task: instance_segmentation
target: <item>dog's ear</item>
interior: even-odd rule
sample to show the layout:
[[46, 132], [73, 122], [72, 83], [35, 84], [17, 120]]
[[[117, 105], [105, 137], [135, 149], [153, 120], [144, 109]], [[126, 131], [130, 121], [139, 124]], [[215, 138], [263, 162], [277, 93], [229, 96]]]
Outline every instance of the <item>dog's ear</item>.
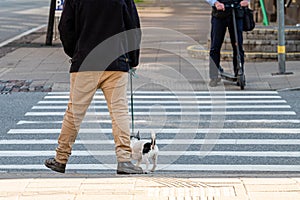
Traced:
[[139, 130], [136, 135], [136, 137], [139, 141], [141, 139], [140, 136]]

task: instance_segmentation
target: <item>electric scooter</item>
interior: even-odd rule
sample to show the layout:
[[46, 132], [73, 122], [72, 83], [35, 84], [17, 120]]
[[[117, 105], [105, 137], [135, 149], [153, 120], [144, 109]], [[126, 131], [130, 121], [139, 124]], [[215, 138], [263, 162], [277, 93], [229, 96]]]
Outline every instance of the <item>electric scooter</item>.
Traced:
[[243, 90], [244, 90], [245, 84], [245, 78], [243, 64], [242, 66], [240, 55], [240, 51], [238, 45], [238, 39], [237, 30], [235, 9], [239, 9], [240, 7], [241, 6], [233, 3], [231, 4], [225, 4], [225, 8], [231, 8], [232, 12], [233, 23], [234, 29], [235, 43], [237, 51], [237, 76], [227, 73], [223, 71], [220, 72], [220, 75], [222, 79], [233, 82], [236, 82], [239, 87], [240, 85], [240, 89]]

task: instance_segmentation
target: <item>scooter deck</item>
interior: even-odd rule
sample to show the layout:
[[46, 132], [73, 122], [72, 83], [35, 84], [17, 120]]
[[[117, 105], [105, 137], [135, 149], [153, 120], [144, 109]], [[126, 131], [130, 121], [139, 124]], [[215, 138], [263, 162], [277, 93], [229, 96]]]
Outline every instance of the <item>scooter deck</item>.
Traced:
[[221, 73], [220, 74], [221, 78], [232, 82], [237, 82], [237, 77], [236, 77], [233, 75], [229, 73], [223, 72]]

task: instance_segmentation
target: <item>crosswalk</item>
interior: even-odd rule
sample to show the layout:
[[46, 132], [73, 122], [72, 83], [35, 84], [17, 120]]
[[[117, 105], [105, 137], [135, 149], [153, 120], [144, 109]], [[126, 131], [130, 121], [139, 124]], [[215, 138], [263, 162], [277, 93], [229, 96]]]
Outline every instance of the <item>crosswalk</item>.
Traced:
[[[231, 172], [267, 171], [272, 172], [300, 172], [300, 122], [297, 118], [296, 114], [284, 99], [275, 91], [195, 91], [191, 92], [187, 91], [136, 91], [134, 95], [135, 132], [139, 130], [143, 139], [150, 139], [150, 130], [155, 130], [157, 137], [157, 143], [160, 149], [158, 164], [158, 172], [181, 171]], [[54, 156], [63, 116], [69, 97], [69, 92], [50, 92], [27, 112], [14, 128], [8, 131], [5, 139], [0, 140], [0, 171], [39, 171], [47, 170], [43, 165], [44, 159]], [[69, 162], [67, 166], [67, 171], [108, 171], [115, 170], [116, 164], [110, 119], [105, 100], [102, 92], [97, 92], [83, 122]]]

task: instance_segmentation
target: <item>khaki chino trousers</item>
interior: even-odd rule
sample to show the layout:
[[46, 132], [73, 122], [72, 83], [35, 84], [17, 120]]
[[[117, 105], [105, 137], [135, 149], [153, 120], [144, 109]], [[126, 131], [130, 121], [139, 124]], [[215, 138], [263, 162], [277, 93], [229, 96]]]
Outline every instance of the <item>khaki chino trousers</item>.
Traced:
[[72, 147], [78, 134], [81, 123], [92, 100], [98, 88], [102, 90], [107, 103], [108, 108], [112, 122], [112, 129], [115, 145], [115, 150], [118, 162], [125, 162], [130, 161], [131, 154], [130, 141], [129, 118], [128, 114], [127, 91], [128, 73], [119, 71], [104, 71], [100, 72], [92, 71], [88, 71], [84, 72], [70, 73], [70, 93], [68, 106], [65, 113], [61, 130], [58, 140], [58, 146], [56, 149], [56, 155], [55, 160], [60, 163], [66, 164], [70, 155], [71, 155]]

